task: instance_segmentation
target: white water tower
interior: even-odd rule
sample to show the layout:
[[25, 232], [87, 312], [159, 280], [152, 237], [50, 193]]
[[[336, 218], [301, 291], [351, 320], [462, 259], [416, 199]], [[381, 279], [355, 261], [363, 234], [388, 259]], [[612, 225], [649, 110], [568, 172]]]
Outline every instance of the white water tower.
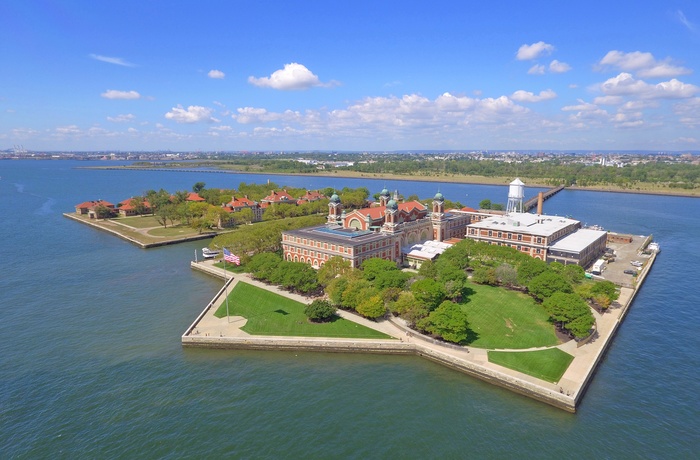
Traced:
[[518, 177], [512, 183], [511, 181], [509, 188], [508, 201], [506, 209], [507, 213], [519, 212], [523, 212], [524, 184]]

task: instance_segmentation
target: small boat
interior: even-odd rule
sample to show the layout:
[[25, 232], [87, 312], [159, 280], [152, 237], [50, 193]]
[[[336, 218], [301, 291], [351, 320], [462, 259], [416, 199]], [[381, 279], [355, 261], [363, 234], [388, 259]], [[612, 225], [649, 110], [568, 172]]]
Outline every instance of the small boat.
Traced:
[[652, 252], [656, 252], [656, 253], [660, 252], [660, 245], [656, 242], [652, 242], [648, 244], [647, 249], [648, 251]]
[[202, 248], [202, 254], [205, 259], [210, 259], [215, 257], [220, 254], [220, 250], [214, 250], [207, 247], [203, 247], [205, 248]]

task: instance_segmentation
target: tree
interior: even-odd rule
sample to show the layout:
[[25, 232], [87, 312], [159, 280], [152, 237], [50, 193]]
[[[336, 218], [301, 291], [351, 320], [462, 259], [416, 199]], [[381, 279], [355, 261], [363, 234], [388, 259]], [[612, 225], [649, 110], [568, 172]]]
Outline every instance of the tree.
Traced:
[[273, 272], [282, 261], [281, 257], [273, 253], [266, 252], [264, 253], [256, 254], [245, 266], [247, 271], [256, 278], [260, 279], [267, 280]]
[[390, 271], [398, 271], [398, 268], [395, 262], [379, 258], [374, 257], [364, 261], [361, 266], [363, 275], [368, 281], [372, 281], [379, 275], [385, 272]]
[[95, 210], [95, 215], [97, 219], [106, 219], [112, 217], [114, 212], [112, 209], [100, 204], [95, 207], [94, 212]]
[[484, 265], [482, 265], [474, 269], [472, 276], [472, 281], [475, 283], [489, 285], [494, 286], [498, 284], [498, 280], [495, 268]]
[[462, 343], [468, 338], [469, 330], [469, 326], [467, 314], [462, 310], [460, 306], [448, 300], [443, 302], [432, 312], [425, 318], [418, 323], [419, 327], [447, 341], [455, 343]]
[[547, 265], [543, 260], [527, 257], [527, 259], [522, 262], [518, 268], [518, 283], [522, 286], [527, 286], [531, 280], [540, 274], [547, 270]]
[[318, 300], [318, 299], [311, 302], [311, 304], [307, 305], [304, 310], [305, 315], [313, 322], [326, 322], [330, 320], [335, 315], [336, 309], [331, 303], [325, 300]]
[[419, 275], [424, 278], [436, 279], [438, 275], [436, 264], [430, 260], [425, 260], [421, 265], [418, 271]]
[[543, 300], [557, 292], [572, 293], [573, 289], [567, 280], [562, 276], [550, 271], [546, 271], [532, 279], [527, 286], [529, 293], [538, 299]]
[[326, 261], [318, 270], [318, 281], [322, 286], [326, 286], [334, 279], [339, 276], [341, 276], [353, 270], [349, 261], [339, 256], [333, 256]]
[[504, 263], [495, 268], [495, 275], [499, 283], [504, 286], [513, 286], [517, 284], [517, 270], [512, 266], [510, 264]]
[[410, 289], [417, 301], [431, 311], [435, 309], [445, 298], [445, 292], [443, 286], [435, 280], [429, 279], [424, 279], [415, 282], [411, 285]]
[[162, 205], [158, 206], [156, 214], [156, 219], [161, 226], [162, 224], [164, 228], [167, 228], [168, 221], [170, 221], [171, 225], [173, 224], [178, 215], [175, 205], [169, 203]]
[[193, 185], [192, 190], [193, 192], [198, 193], [204, 189], [206, 184], [203, 182], [197, 182]]
[[383, 300], [381, 294], [375, 294], [361, 300], [356, 309], [358, 313], [367, 318], [374, 319], [384, 316], [386, 312], [386, 308]]
[[408, 291], [404, 291], [399, 296], [396, 301], [390, 304], [390, 308], [392, 312], [400, 316], [411, 324], [415, 324], [419, 320], [425, 317], [429, 314], [429, 310], [423, 305], [417, 301], [412, 293]]
[[563, 268], [562, 275], [566, 278], [573, 284], [577, 284], [581, 282], [585, 279], [585, 272], [583, 268], [578, 265], [573, 264], [569, 264]]
[[550, 316], [554, 321], [560, 323], [562, 327], [570, 332], [577, 338], [585, 337], [595, 321], [591, 311], [584, 299], [576, 294], [570, 293], [557, 292], [543, 302], [543, 306]]
[[288, 262], [286, 261], [279, 265], [279, 270], [283, 270], [283, 275], [281, 280], [278, 284], [287, 289], [291, 290], [295, 290], [302, 293], [307, 294], [316, 290], [319, 288], [316, 271], [312, 267], [305, 263], [301, 262]]
[[361, 302], [373, 295], [377, 295], [377, 291], [368, 280], [360, 279], [350, 281], [342, 295], [341, 304], [342, 307], [355, 310], [359, 306]]
[[129, 203], [134, 209], [137, 214], [141, 215], [145, 214], [147, 208], [143, 197], [133, 197], [129, 202]]
[[491, 209], [492, 203], [490, 199], [483, 199], [479, 204], [479, 208], [487, 210], [487, 209]]
[[373, 284], [377, 289], [382, 290], [389, 288], [393, 288], [404, 289], [408, 280], [412, 275], [399, 270], [391, 270], [389, 271], [380, 272], [375, 278]]

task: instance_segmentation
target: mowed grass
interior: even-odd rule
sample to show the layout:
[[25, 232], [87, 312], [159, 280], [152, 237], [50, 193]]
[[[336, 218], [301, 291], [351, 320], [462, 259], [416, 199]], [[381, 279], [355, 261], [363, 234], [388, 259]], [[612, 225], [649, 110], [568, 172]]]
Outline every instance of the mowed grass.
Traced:
[[141, 229], [145, 228], [160, 227], [162, 226], [157, 220], [156, 216], [146, 215], [147, 216], [142, 216], [120, 217], [113, 220], [116, 222], [125, 225]]
[[[344, 338], [383, 339], [392, 339], [388, 335], [338, 317], [333, 321], [325, 323], [311, 323], [305, 315], [304, 310], [305, 305], [285, 297], [239, 281], [229, 294], [228, 301], [229, 315], [242, 316], [248, 320], [242, 330], [253, 335], [290, 336]], [[226, 316], [226, 301], [214, 314], [221, 319]]]
[[553, 325], [548, 321], [549, 317], [542, 306], [538, 304], [530, 297], [521, 293], [496, 287], [482, 285], [470, 284], [470, 288], [474, 291], [462, 305], [463, 310], [467, 313], [470, 328], [474, 333], [475, 337], [470, 342], [471, 346], [482, 348], [498, 348], [519, 349], [557, 345], [558, 341]]
[[512, 352], [490, 351], [488, 353], [489, 362], [517, 371], [527, 374], [552, 383], [558, 382], [574, 358], [573, 356], [557, 348], [543, 350], [522, 352]]
[[161, 227], [152, 229], [147, 231], [148, 234], [153, 236], [174, 237], [179, 237], [192, 236], [200, 234], [198, 231], [190, 227], [184, 226], [176, 226], [174, 227], [169, 227], [165, 228]]

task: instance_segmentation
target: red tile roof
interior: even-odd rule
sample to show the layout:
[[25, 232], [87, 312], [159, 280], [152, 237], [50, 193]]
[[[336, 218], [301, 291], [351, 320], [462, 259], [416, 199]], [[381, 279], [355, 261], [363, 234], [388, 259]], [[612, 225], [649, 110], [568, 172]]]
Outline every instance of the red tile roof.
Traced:
[[87, 201], [76, 205], [75, 207], [78, 208], [88, 208], [88, 209], [96, 207], [100, 205], [110, 208], [114, 208], [115, 205], [111, 203], [104, 200], [94, 200], [90, 201]]
[[192, 192], [190, 192], [187, 197], [185, 201], [200, 202], [206, 201], [205, 199], [201, 197], [198, 193]]
[[293, 197], [286, 192], [286, 189], [279, 192], [272, 190], [270, 194], [261, 200], [262, 202], [275, 203], [295, 203], [296, 201]]

